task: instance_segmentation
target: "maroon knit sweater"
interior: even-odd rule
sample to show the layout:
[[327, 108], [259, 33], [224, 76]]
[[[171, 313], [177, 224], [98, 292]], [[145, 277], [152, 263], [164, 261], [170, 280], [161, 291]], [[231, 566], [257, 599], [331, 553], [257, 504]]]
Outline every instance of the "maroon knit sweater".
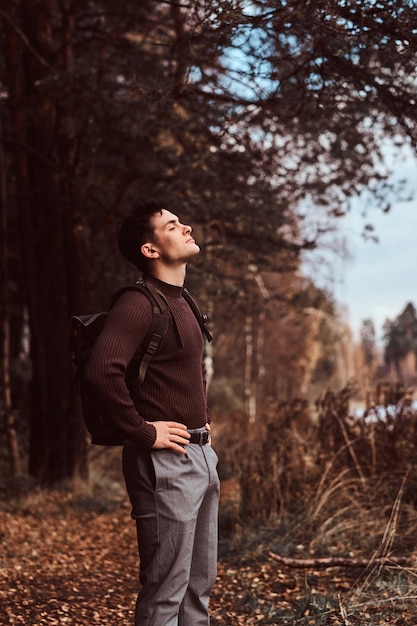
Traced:
[[144, 383], [134, 382], [129, 391], [125, 382], [126, 369], [135, 353], [139, 350], [152, 322], [152, 308], [149, 300], [142, 292], [128, 291], [121, 296], [109, 313], [104, 329], [95, 344], [85, 372], [86, 383], [91, 387], [99, 401], [128, 439], [146, 448], [151, 448], [156, 438], [156, 429], [145, 421], [177, 421], [184, 424], [189, 428], [203, 427], [208, 420], [206, 401], [203, 355], [204, 340], [199, 324], [182, 294], [182, 288], [164, 283], [148, 275], [145, 279], [156, 285], [166, 297], [175, 323], [170, 319], [167, 334], [161, 347], [154, 355], [148, 367]]

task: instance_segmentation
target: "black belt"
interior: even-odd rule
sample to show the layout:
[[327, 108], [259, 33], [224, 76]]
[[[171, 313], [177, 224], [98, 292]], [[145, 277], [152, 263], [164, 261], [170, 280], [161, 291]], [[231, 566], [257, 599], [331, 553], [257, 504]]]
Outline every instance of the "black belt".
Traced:
[[198, 444], [201, 446], [206, 445], [209, 441], [210, 437], [210, 433], [206, 430], [205, 431], [193, 432], [190, 433], [189, 443]]

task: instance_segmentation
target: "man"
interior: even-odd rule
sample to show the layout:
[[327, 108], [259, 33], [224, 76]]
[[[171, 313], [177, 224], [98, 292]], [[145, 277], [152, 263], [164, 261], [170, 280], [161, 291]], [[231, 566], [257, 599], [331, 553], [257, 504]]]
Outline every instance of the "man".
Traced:
[[128, 389], [124, 380], [127, 366], [147, 335], [152, 319], [152, 306], [145, 294], [135, 291], [126, 291], [115, 303], [91, 355], [86, 376], [95, 393], [127, 437], [123, 452], [123, 471], [132, 507], [132, 517], [136, 520], [140, 562], [141, 589], [137, 600], [135, 626], [205, 626], [209, 624], [208, 608], [209, 598], [216, 576], [217, 550], [217, 520], [219, 489], [216, 455], [209, 442], [203, 355], [204, 341], [201, 329], [183, 294], [187, 262], [197, 255], [200, 249], [191, 234], [191, 227], [185, 225], [160, 201], [149, 201], [135, 206], [120, 228], [118, 240], [120, 252], [143, 273], [144, 279], [158, 288], [168, 301], [171, 317], [167, 333], [162, 345], [150, 362], [143, 383], [136, 382]]

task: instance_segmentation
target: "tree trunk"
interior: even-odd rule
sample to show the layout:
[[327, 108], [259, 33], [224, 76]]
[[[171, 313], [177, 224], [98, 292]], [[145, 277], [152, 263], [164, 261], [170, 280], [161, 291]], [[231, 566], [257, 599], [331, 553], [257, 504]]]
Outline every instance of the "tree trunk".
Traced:
[[[10, 466], [10, 478], [15, 478], [21, 474], [22, 468], [15, 426], [11, 392], [10, 365], [10, 321], [8, 291], [9, 287], [8, 258], [8, 235], [7, 202], [6, 165], [2, 144], [0, 142], [0, 252], [1, 256], [0, 263], [0, 287], [1, 291], [0, 306], [0, 333], [1, 341], [0, 352], [1, 356], [0, 371], [2, 394], [1, 401], [3, 408], [5, 429]], [[3, 127], [1, 115], [0, 115], [0, 135]]]
[[245, 369], [244, 380], [245, 386], [244, 390], [245, 398], [245, 410], [249, 417], [249, 423], [254, 423], [256, 419], [256, 394], [254, 390], [255, 382], [253, 376], [253, 358], [254, 348], [253, 325], [253, 317], [251, 312], [245, 316]]
[[22, 28], [31, 46], [24, 46], [11, 25], [5, 23], [10, 115], [13, 137], [20, 217], [20, 238], [22, 247], [24, 286], [29, 317], [30, 335], [30, 353], [32, 364], [29, 471], [43, 484], [51, 484], [78, 474], [86, 475], [86, 438], [80, 415], [72, 405], [70, 383], [70, 366], [67, 345], [68, 320], [75, 296], [69, 269], [74, 267], [73, 257], [76, 251], [72, 240], [71, 209], [66, 181], [68, 174], [63, 137], [56, 129], [68, 122], [64, 117], [58, 118], [56, 98], [62, 96], [57, 90], [54, 94], [41, 86], [51, 79], [53, 57], [60, 45], [52, 37], [60, 33], [55, 24], [60, 22], [54, 3], [48, 4], [48, 10], [44, 12], [35, 0], [21, 2], [23, 19]]

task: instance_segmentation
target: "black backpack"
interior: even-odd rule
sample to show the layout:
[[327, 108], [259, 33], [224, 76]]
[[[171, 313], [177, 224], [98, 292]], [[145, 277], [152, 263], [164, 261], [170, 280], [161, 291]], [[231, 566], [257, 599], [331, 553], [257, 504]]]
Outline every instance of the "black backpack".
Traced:
[[[84, 379], [84, 373], [93, 345], [103, 329], [108, 312], [100, 312], [95, 314], [72, 316], [69, 325], [69, 348], [72, 361], [75, 366], [76, 374], [81, 400], [84, 420], [91, 437], [91, 444], [113, 446], [122, 445], [126, 437], [113, 421], [110, 415], [103, 411], [94, 395], [86, 386]], [[134, 290], [139, 291], [148, 297], [152, 305], [153, 316], [151, 326], [139, 352], [135, 354], [127, 369], [126, 376], [126, 382], [128, 386], [137, 379], [141, 384], [144, 380], [147, 368], [153, 356], [163, 343], [171, 314], [168, 303], [164, 295], [153, 285], [142, 280], [133, 285], [124, 287], [115, 293], [112, 299], [111, 306], [113, 306], [119, 297], [127, 291]], [[185, 288], [183, 294], [194, 314], [206, 339], [210, 342], [212, 337], [206, 326], [207, 317], [202, 315], [197, 304]]]

